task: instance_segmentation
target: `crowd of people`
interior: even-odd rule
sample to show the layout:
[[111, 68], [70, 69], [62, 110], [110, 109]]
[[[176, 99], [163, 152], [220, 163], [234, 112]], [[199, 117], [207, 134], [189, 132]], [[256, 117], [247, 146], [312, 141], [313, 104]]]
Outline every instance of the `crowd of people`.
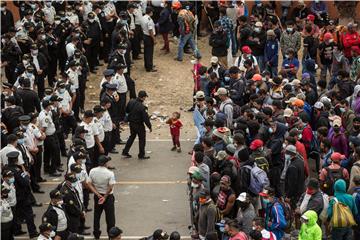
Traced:
[[[5, 1], [1, 2], [1, 66], [4, 70], [6, 81], [2, 81], [1, 106], [1, 239], [10, 239], [26, 233], [20, 226], [26, 222], [29, 239], [79, 239], [84, 235], [89, 235], [86, 215], [92, 210], [94, 214], [92, 234], [96, 240], [101, 237], [100, 222], [102, 211], [106, 216], [106, 234], [111, 239], [121, 239], [122, 230], [115, 226], [114, 186], [116, 182], [109, 153], [117, 153], [116, 145], [125, 143], [120, 136], [122, 122], [129, 122], [130, 134], [121, 156], [131, 158], [129, 151], [136, 137], [139, 137], [139, 159], [148, 159], [145, 153], [145, 126], [151, 131], [152, 127], [144, 101], [149, 95], [143, 90], [137, 92], [131, 74], [132, 64], [143, 57], [146, 72], [157, 72], [153, 59], [157, 32], [162, 35], [164, 53], [170, 53], [169, 34], [179, 41], [174, 61], [184, 61], [184, 53], [192, 53], [194, 87], [192, 112], [197, 136], [193, 149], [190, 153], [192, 166], [188, 169], [192, 239], [229, 239], [233, 240], [298, 238], [304, 240], [316, 240], [328, 237], [347, 240], [360, 238], [360, 48], [360, 37], [354, 20], [342, 26], [329, 17], [325, 2], [315, 1], [307, 5], [302, 1], [292, 2], [296, 6], [292, 10], [289, 1], [264, 3], [257, 1], [250, 11], [246, 2], [242, 1], [15, 1], [21, 19], [16, 22]], [[44, 194], [39, 183], [46, 182], [45, 175], [63, 178], [61, 183], [49, 193], [50, 204], [41, 217], [43, 223], [37, 228], [34, 223], [33, 207], [41, 206], [33, 193]], [[89, 76], [104, 68], [102, 79], [98, 81], [100, 89], [99, 104], [88, 108], [86, 86]], [[211, 53], [210, 66], [206, 67], [197, 45], [197, 37], [204, 37], [202, 16], [207, 16], [209, 34], [207, 51]], [[174, 151], [181, 152], [179, 136], [182, 124], [178, 111], [167, 122], [170, 126]], [[170, 237], [160, 229], [147, 239], [164, 240]], [[94, 209], [89, 208], [89, 196], [92, 192], [94, 199]], [[169, 239], [180, 240], [180, 235], [174, 231]], [[278, 16], [275, 10], [277, 4], [281, 4], [282, 14]], [[70, 145], [64, 142], [70, 138]]]

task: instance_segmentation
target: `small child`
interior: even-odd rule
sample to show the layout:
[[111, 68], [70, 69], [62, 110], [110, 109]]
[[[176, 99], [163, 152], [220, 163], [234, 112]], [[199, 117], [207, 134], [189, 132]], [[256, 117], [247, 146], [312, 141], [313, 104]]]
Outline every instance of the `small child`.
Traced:
[[173, 148], [171, 148], [171, 151], [175, 151], [176, 149], [179, 153], [181, 152], [180, 143], [179, 136], [180, 138], [180, 129], [183, 125], [181, 121], [179, 120], [180, 118], [180, 114], [179, 112], [175, 112], [171, 115], [173, 116], [165, 122], [170, 125], [170, 131], [172, 138], [173, 144]]

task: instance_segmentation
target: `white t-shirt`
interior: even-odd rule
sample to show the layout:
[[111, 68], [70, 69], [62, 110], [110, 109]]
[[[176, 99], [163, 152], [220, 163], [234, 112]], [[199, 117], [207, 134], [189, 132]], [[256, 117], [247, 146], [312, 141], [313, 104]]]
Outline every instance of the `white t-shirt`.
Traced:
[[[258, 63], [256, 58], [252, 55], [251, 54], [249, 58], [249, 56], [246, 58], [245, 58], [241, 56], [237, 57], [235, 61], [233, 66], [236, 66], [240, 68], [240, 69], [244, 67], [244, 63], [246, 59], [251, 59], [253, 62], [253, 66], [254, 68], [259, 65], [258, 64]], [[239, 64], [239, 60], [240, 58], [240, 62]]]
[[76, 49], [76, 47], [72, 42], [68, 42], [70, 43], [66, 44], [66, 50], [67, 56], [68, 58], [72, 56], [74, 53]]
[[97, 131], [93, 131], [96, 130], [91, 124], [86, 124], [85, 122], [81, 122], [80, 125], [80, 126], [84, 126], [84, 129], [88, 131], [88, 133], [85, 133], [84, 137], [85, 137], [86, 148], [91, 148], [95, 146], [95, 140], [94, 136], [97, 135]]
[[2, 165], [7, 165], [8, 163], [8, 159], [6, 155], [10, 152], [17, 151], [15, 152], [19, 152], [18, 161], [18, 165], [23, 165], [24, 163], [23, 157], [22, 154], [17, 148], [10, 144], [4, 147], [4, 148], [0, 150], [0, 161]]
[[[89, 175], [89, 182], [93, 184], [97, 191], [101, 194], [106, 194], [109, 185], [112, 185], [116, 183], [114, 173], [107, 168], [103, 166], [98, 166], [98, 167], [91, 169]], [[113, 192], [112, 190], [110, 194], [114, 193]]]

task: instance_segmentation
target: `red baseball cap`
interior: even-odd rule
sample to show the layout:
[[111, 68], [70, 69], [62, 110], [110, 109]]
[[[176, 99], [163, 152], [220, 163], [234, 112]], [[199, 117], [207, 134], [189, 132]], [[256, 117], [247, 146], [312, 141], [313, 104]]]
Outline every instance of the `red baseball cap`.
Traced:
[[251, 48], [248, 46], [243, 46], [241, 49], [242, 52], [247, 54], [251, 54], [252, 52]]
[[338, 162], [344, 159], [345, 159], [345, 155], [343, 155], [338, 152], [335, 152], [331, 154], [331, 160]]
[[259, 74], [254, 74], [252, 78], [253, 81], [261, 81], [262, 80], [262, 76]]
[[252, 141], [250, 145], [250, 149], [253, 150], [255, 150], [263, 146], [263, 141], [259, 139], [256, 139]]
[[324, 40], [329, 40], [333, 38], [333, 35], [332, 34], [328, 32], [329, 33], [325, 33], [324, 36]]
[[312, 21], [316, 20], [315, 19], [315, 16], [313, 14], [309, 14], [307, 17], [307, 20]]

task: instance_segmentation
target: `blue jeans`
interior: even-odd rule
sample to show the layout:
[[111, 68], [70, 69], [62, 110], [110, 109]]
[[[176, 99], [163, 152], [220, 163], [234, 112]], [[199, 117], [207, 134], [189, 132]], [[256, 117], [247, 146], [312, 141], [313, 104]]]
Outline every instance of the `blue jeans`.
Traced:
[[183, 58], [183, 49], [187, 42], [189, 42], [190, 46], [194, 52], [196, 49], [196, 45], [195, 45], [192, 33], [189, 33], [185, 35], [180, 35], [177, 58], [180, 60], [184, 59]]
[[351, 240], [352, 238], [352, 229], [350, 228], [333, 228], [331, 232], [331, 239], [334, 240]]

